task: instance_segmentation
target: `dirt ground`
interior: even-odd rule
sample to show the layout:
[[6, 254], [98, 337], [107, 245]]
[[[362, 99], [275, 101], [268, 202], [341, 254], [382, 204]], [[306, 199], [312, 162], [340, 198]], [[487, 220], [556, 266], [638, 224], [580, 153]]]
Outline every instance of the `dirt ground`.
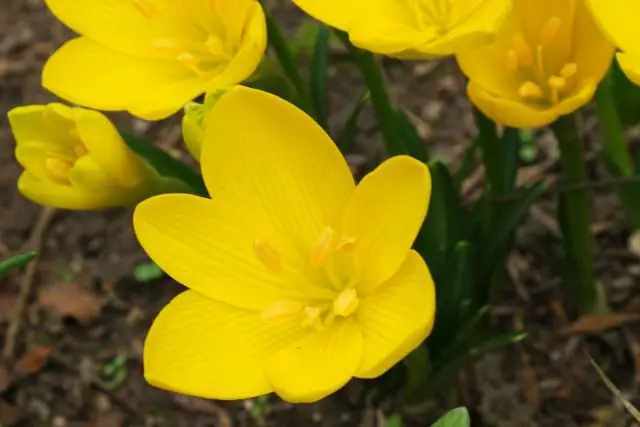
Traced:
[[[141, 349], [146, 332], [157, 311], [182, 289], [166, 277], [144, 283], [133, 278], [135, 267], [147, 261], [132, 233], [128, 209], [95, 213], [46, 210], [22, 198], [14, 187], [20, 170], [13, 156], [14, 144], [6, 122], [6, 111], [15, 106], [53, 100], [39, 85], [41, 67], [47, 56], [71, 34], [50, 16], [41, 0], [0, 0], [0, 258], [34, 247], [42, 254], [33, 267], [0, 282], [0, 345], [10, 357], [0, 364], [0, 427], [285, 426], [340, 426], [383, 427], [385, 417], [404, 409], [392, 402], [369, 406], [358, 382], [319, 404], [293, 406], [272, 398], [230, 403], [214, 402], [171, 394], [151, 387], [142, 380]], [[623, 409], [602, 384], [583, 351], [587, 349], [628, 397], [638, 404], [640, 380], [640, 242], [630, 236], [610, 187], [599, 186], [592, 191], [594, 211], [593, 232], [597, 240], [597, 268], [617, 314], [604, 319], [575, 319], [563, 294], [556, 264], [560, 237], [554, 215], [555, 195], [553, 190], [534, 206], [526, 223], [518, 232], [516, 247], [508, 262], [509, 280], [492, 314], [496, 328], [506, 331], [524, 329], [531, 334], [523, 343], [488, 356], [458, 376], [458, 400], [438, 403], [427, 411], [406, 410], [406, 425], [427, 426], [431, 416], [461, 403], [470, 407], [476, 426], [528, 427], [541, 426], [632, 426]], [[464, 97], [464, 82], [450, 61], [411, 64], [385, 61], [391, 92], [398, 104], [406, 108], [432, 153], [455, 163], [473, 134], [469, 105]], [[332, 117], [336, 124], [344, 122], [349, 104], [363, 89], [355, 71], [343, 63], [344, 57], [336, 51], [331, 71]], [[118, 114], [118, 122], [180, 156], [187, 157], [181, 147], [179, 118], [149, 125]], [[521, 180], [545, 179], [552, 183], [557, 179], [557, 153], [551, 136], [542, 132], [536, 160], [521, 171]], [[358, 146], [349, 160], [365, 168], [372, 160], [379, 138], [371, 112], [367, 110], [360, 125]], [[300, 15], [283, 1], [276, 5], [276, 14], [291, 30], [300, 23]], [[483, 183], [483, 173], [480, 166], [465, 184], [465, 197], [473, 198]], [[593, 147], [598, 145], [599, 133], [589, 116], [585, 121]], [[31, 285], [25, 307], [20, 306], [20, 290]], [[603, 180], [603, 172], [592, 164], [592, 179]], [[15, 324], [16, 310], [22, 322]]]

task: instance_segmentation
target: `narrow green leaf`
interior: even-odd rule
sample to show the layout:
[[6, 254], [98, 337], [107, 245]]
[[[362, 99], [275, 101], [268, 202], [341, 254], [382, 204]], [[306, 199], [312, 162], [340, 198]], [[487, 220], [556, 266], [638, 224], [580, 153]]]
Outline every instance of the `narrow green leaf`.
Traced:
[[150, 142], [134, 135], [126, 133], [122, 133], [122, 137], [130, 148], [137, 154], [145, 159], [162, 176], [174, 178], [183, 182], [193, 189], [194, 194], [205, 196], [209, 196], [201, 176], [195, 170], [176, 159]]
[[506, 128], [501, 139], [501, 148], [500, 146], [502, 161], [501, 160], [502, 174], [502, 190], [504, 194], [509, 194], [513, 192], [515, 188], [520, 156], [520, 149], [522, 145], [521, 134], [519, 129], [511, 128]]
[[409, 155], [425, 163], [429, 162], [429, 157], [423, 141], [414, 125], [412, 124], [407, 115], [403, 110], [398, 109], [396, 112], [396, 120], [397, 126], [403, 139]]
[[464, 212], [457, 190], [447, 167], [439, 161], [429, 163], [432, 179], [432, 194], [427, 217], [416, 242], [416, 248], [423, 256], [430, 268], [436, 283], [441, 283], [446, 274], [447, 264], [454, 247], [459, 241], [463, 240], [466, 233], [465, 227]]
[[538, 183], [523, 189], [523, 194], [516, 201], [507, 202], [500, 208], [498, 213], [492, 222], [492, 226], [489, 230], [488, 234], [484, 238], [483, 255], [481, 259], [480, 265], [490, 267], [494, 265], [501, 248], [508, 240], [511, 234], [526, 216], [531, 205], [548, 189], [544, 183]]
[[462, 407], [458, 407], [450, 411], [433, 424], [431, 427], [470, 427], [470, 419], [469, 414], [466, 408]]
[[358, 128], [358, 121], [361, 113], [370, 98], [369, 92], [365, 90], [365, 93], [359, 97], [354, 104], [342, 130], [342, 131], [337, 139], [337, 144], [343, 154], [345, 154], [349, 152], [352, 146], [356, 136]]
[[23, 267], [35, 258], [37, 254], [34, 250], [26, 253], [13, 256], [1, 262], [0, 263], [0, 278], [5, 276], [12, 271]]
[[329, 117], [327, 98], [327, 74], [328, 62], [329, 40], [332, 33], [328, 26], [322, 25], [319, 29], [316, 36], [312, 65], [310, 87], [311, 99], [313, 103], [316, 121], [326, 130], [328, 127], [328, 115]]

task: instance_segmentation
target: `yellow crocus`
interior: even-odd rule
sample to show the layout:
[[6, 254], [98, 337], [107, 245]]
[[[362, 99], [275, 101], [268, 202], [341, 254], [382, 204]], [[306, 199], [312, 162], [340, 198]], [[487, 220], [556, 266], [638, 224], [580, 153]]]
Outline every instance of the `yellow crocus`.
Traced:
[[164, 118], [176, 112], [194, 98], [217, 87], [236, 84], [250, 76], [260, 63], [266, 48], [266, 27], [264, 14], [258, 0], [45, 0], [48, 6], [55, 16], [81, 36], [64, 44], [47, 62], [43, 71], [43, 85], [58, 96], [76, 104], [106, 111], [127, 111], [143, 119], [154, 120]]
[[129, 149], [111, 122], [99, 112], [52, 103], [47, 105], [34, 105], [19, 107], [10, 111], [8, 117], [17, 145], [15, 151], [16, 158], [24, 169], [18, 181], [18, 189], [26, 198], [43, 205], [66, 209], [85, 210], [134, 205], [143, 199], [165, 192], [185, 190], [185, 185], [172, 179], [162, 177], [148, 164]]
[[211, 199], [187, 195], [159, 195], [140, 204], [133, 215], [136, 235], [149, 256], [174, 279], [190, 288], [170, 302], [154, 321], [144, 346], [144, 374], [151, 384], [180, 393], [218, 399], [242, 399], [273, 392], [290, 402], [312, 402], [333, 393], [354, 377], [377, 378], [418, 346], [432, 330], [435, 306], [434, 285], [426, 264], [411, 247], [426, 214], [432, 182], [426, 165], [406, 156], [390, 158], [356, 185], [347, 164], [328, 135], [304, 112], [274, 95], [244, 87], [235, 87], [221, 97], [209, 115], [200, 165]]
[[640, 16], [640, 2], [633, 0], [586, 0], [591, 11], [603, 32], [611, 39], [621, 51], [616, 54], [619, 65], [631, 81], [640, 85], [640, 27], [638, 23]]
[[211, 109], [220, 97], [225, 93], [226, 89], [221, 89], [207, 93], [203, 103], [191, 102], [184, 107], [184, 115], [182, 121], [182, 132], [184, 141], [187, 148], [190, 153], [195, 159], [199, 161], [201, 152], [202, 144], [204, 137], [205, 120], [208, 116]]
[[490, 42], [499, 29], [511, 7], [513, 0], [293, 0], [299, 7], [318, 20], [348, 33], [352, 43], [358, 47], [378, 53], [408, 59], [418, 59], [449, 55]]
[[569, 114], [583, 106], [593, 97], [596, 88], [610, 66], [615, 48], [598, 29], [583, 0], [520, 0], [515, 2], [513, 10], [494, 43], [485, 47], [459, 54], [458, 63], [469, 79], [468, 94], [471, 100], [479, 109], [496, 122], [514, 127], [529, 128], [545, 126], [555, 121], [559, 116]]

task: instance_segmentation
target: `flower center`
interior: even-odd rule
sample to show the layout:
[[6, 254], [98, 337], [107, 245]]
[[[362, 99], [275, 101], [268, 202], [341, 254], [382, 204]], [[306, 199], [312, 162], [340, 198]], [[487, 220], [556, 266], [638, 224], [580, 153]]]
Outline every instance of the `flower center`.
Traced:
[[532, 46], [521, 33], [515, 35], [511, 41], [511, 46], [507, 52], [506, 65], [507, 70], [516, 75], [520, 84], [517, 91], [519, 96], [527, 101], [546, 106], [559, 103], [565, 95], [572, 90], [574, 77], [577, 73], [578, 69], [576, 62], [567, 62], [559, 66], [551, 64], [548, 52], [556, 41], [562, 25], [562, 19], [553, 15], [545, 24], [539, 34], [537, 42]]
[[71, 150], [66, 150], [62, 153], [58, 152], [50, 154], [48, 156], [45, 160], [45, 169], [49, 179], [58, 184], [65, 185], [71, 185], [69, 177], [71, 170], [78, 159], [88, 154], [86, 148], [80, 144], [75, 144]]
[[[360, 301], [356, 286], [360, 278], [359, 267], [353, 252], [356, 242], [355, 238], [348, 236], [339, 236], [333, 228], [327, 226], [322, 229], [315, 245], [310, 252], [309, 260], [311, 267], [319, 273], [315, 279], [325, 281], [325, 286], [332, 288], [331, 297], [303, 303], [296, 301], [283, 300], [275, 303], [263, 310], [262, 315], [262, 321], [273, 321], [296, 318], [300, 318], [302, 326], [322, 330], [339, 317], [349, 317], [357, 311]], [[254, 240], [253, 249], [256, 257], [264, 267], [274, 274], [282, 272], [282, 262], [279, 252], [265, 239], [259, 238]]]

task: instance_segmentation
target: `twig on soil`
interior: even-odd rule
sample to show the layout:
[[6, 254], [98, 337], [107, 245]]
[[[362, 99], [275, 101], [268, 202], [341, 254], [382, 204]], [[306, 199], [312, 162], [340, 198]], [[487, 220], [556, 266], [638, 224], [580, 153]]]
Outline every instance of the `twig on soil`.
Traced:
[[[33, 280], [35, 276], [38, 257], [26, 266], [24, 274], [20, 283], [20, 294], [14, 310], [13, 317], [7, 329], [5, 344], [2, 353], [2, 359], [7, 360], [14, 358], [15, 347], [18, 334], [22, 325], [23, 315], [30, 297], [33, 285]], [[32, 250], [39, 253], [41, 248], [44, 234], [55, 214], [56, 210], [45, 206], [41, 211], [35, 226], [26, 245], [28, 250]]]

